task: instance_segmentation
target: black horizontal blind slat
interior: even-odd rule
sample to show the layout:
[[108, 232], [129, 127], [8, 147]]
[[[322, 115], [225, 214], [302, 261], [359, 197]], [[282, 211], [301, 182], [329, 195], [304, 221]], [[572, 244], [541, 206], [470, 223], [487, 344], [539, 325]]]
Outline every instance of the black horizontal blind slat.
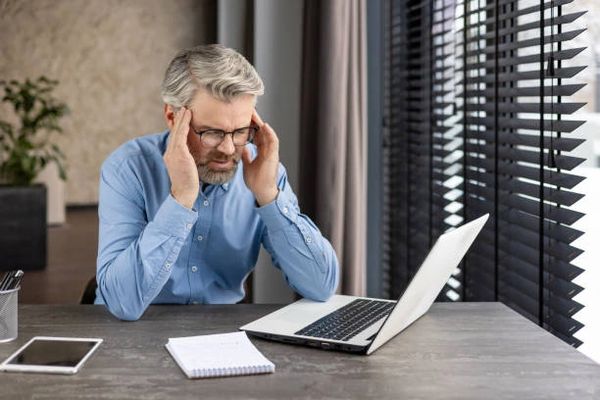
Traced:
[[[539, 144], [539, 137], [535, 135], [513, 132], [499, 132], [503, 143], [509, 145], [534, 147]], [[556, 150], [569, 151], [573, 150], [585, 141], [582, 139], [576, 139], [563, 137], [552, 140], [548, 136], [543, 139], [543, 146], [545, 149], [549, 149], [553, 146]], [[468, 129], [466, 131], [468, 137], [474, 137], [478, 140], [482, 140], [486, 142], [493, 142], [495, 136], [493, 132], [487, 131], [476, 131]]]
[[[559, 131], [565, 133], [570, 133], [582, 125], [586, 121], [564, 120], [542, 120], [535, 119], [500, 117], [499, 121], [503, 129], [513, 130], [520, 129], [539, 131], [542, 127], [544, 131]], [[467, 117], [465, 122], [470, 125], [478, 125], [492, 128], [497, 121], [491, 117]], [[536, 88], [539, 94], [540, 88]]]
[[[571, 41], [585, 31], [585, 29], [579, 29], [575, 30], [564, 32], [560, 34], [544, 36], [542, 41], [542, 38], [525, 39], [527, 40], [508, 42], [499, 46], [498, 47], [498, 51], [505, 52], [521, 49], [528, 47], [540, 46], [542, 42], [546, 43]], [[470, 56], [477, 55], [481, 53], [495, 55], [496, 49], [488, 47], [479, 52], [475, 51], [467, 51], [467, 55]], [[557, 52], [556, 54], [566, 58], [568, 56], [573, 57], [573, 50], [567, 50], [563, 52]]]
[[[503, 102], [498, 102], [498, 111], [502, 113], [538, 113], [541, 105], [543, 107], [544, 113], [550, 113], [555, 112], [564, 115], [572, 114], [583, 107], [586, 103], [574, 103], [546, 104], [542, 104], [533, 102], [529, 103]], [[476, 107], [479, 111], [492, 112], [495, 110], [494, 105], [485, 104]], [[459, 111], [463, 111], [462, 107], [457, 110]]]
[[[499, 189], [502, 193], [523, 195], [533, 197], [539, 193], [539, 184], [510, 178], [499, 178], [494, 174], [477, 171], [467, 170], [464, 175], [468, 179], [475, 179], [488, 185], [493, 185], [497, 181], [500, 187]], [[558, 205], [571, 206], [584, 196], [578, 193], [549, 187], [544, 187], [544, 198]], [[480, 195], [482, 194], [483, 190], [479, 190], [480, 186], [468, 182], [470, 190]], [[493, 192], [488, 190], [488, 193], [493, 196]]]
[[[499, 89], [498, 95], [501, 97], [536, 97], [540, 92], [540, 86], [533, 86], [531, 87], [507, 87]], [[570, 96], [574, 94], [584, 87], [586, 84], [574, 84], [570, 85], [562, 85], [559, 87], [554, 88], [553, 94], [556, 96]], [[493, 88], [481, 90], [467, 90], [466, 95], [470, 98], [476, 99], [478, 97], [491, 97], [495, 95], [495, 92]]]
[[[525, 81], [539, 78], [540, 70], [533, 70], [531, 71], [519, 71], [498, 73], [497, 76], [500, 81], [510, 81], [514, 82]], [[546, 78], [565, 79], [573, 78], [586, 68], [586, 66], [580, 66], [576, 67], [556, 67], [552, 76], [549, 75], [547, 69], [544, 73]], [[483, 82], [488, 83], [495, 83], [496, 76], [473, 76], [467, 77], [466, 82], [471, 83]], [[458, 85], [462, 85], [464, 81], [462, 79], [457, 82]]]

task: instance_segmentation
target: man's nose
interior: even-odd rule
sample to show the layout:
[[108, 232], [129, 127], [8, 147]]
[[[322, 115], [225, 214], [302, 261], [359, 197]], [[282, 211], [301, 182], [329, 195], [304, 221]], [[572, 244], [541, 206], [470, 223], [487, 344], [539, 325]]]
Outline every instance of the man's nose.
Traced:
[[233, 142], [233, 138], [231, 134], [227, 134], [217, 148], [220, 152], [225, 153], [223, 154], [231, 155], [235, 153], [235, 147]]

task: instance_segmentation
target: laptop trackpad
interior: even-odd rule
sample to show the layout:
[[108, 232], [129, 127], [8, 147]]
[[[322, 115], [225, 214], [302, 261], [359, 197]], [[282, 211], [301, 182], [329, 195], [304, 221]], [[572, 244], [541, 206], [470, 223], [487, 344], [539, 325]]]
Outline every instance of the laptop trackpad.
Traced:
[[282, 309], [281, 317], [286, 321], [293, 322], [300, 329], [312, 323], [334, 311], [344, 306], [353, 300], [353, 298], [348, 296], [333, 296], [328, 302], [317, 302], [304, 299], [290, 305]]
[[297, 324], [301, 327], [303, 327], [310, 323], [314, 322], [316, 317], [317, 318], [322, 315], [322, 312], [317, 313], [306, 309], [301, 307], [290, 307], [289, 309], [284, 311], [279, 317], [280, 320], [289, 323], [296, 325]]

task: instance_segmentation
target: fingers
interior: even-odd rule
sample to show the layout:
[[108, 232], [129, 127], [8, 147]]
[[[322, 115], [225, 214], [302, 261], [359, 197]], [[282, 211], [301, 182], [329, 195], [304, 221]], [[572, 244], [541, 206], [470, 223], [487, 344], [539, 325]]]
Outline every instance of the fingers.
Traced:
[[192, 114], [190, 110], [184, 107], [182, 108], [183, 112], [180, 118], [180, 124], [177, 131], [178, 131], [177, 136], [178, 144], [187, 146], [187, 137], [189, 132], [189, 128]]
[[278, 157], [278, 151], [279, 141], [277, 135], [273, 129], [269, 124], [264, 122], [255, 109], [252, 116], [252, 120], [259, 128], [254, 140], [254, 144], [258, 147], [259, 156], [269, 158], [273, 157]]
[[268, 123], [265, 123], [260, 131], [261, 144], [266, 147], [269, 147], [270, 150], [278, 150], [278, 138], [275, 132], [272, 128]]
[[264, 122], [255, 108], [252, 115], [252, 121], [257, 125], [259, 129], [255, 138], [254, 142], [258, 147], [268, 145], [274, 143], [278, 143], [278, 139], [276, 133], [269, 124]]
[[252, 121], [256, 123], [260, 129], [265, 124], [259, 115], [256, 109], [254, 109], [252, 117]]
[[191, 111], [184, 107], [183, 107], [179, 109], [175, 116], [174, 125], [173, 129], [171, 133], [172, 135], [171, 140], [172, 146], [179, 146], [186, 145], [187, 141], [187, 136], [189, 132], [189, 125], [191, 121]]
[[246, 147], [245, 146], [242, 152], [242, 161], [244, 166], [247, 166], [251, 163], [251, 159], [250, 150]]

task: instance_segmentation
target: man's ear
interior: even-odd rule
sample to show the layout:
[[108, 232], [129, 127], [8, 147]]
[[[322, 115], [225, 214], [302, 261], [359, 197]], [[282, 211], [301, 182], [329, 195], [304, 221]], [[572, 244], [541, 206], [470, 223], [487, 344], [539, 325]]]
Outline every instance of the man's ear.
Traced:
[[169, 130], [172, 130], [174, 125], [175, 112], [174, 108], [170, 105], [166, 104], [164, 104], [164, 117]]

